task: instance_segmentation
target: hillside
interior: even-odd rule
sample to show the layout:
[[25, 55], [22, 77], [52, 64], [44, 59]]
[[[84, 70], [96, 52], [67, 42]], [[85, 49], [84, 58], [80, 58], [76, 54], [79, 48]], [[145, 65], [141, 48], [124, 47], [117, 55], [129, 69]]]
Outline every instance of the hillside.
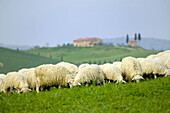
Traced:
[[0, 62], [4, 63], [3, 64], [3, 67], [0, 67], [0, 73], [6, 73], [10, 71], [16, 71], [22, 68], [27, 67], [34, 67], [41, 64], [48, 63], [57, 63], [57, 61], [52, 59], [47, 58], [42, 56], [34, 55], [26, 53], [19, 51], [12, 50], [0, 47]]
[[141, 57], [145, 57], [151, 54], [155, 54], [159, 52], [160, 51], [152, 51], [146, 50], [142, 48], [138, 47], [137, 48], [121, 46], [122, 47], [104, 46], [86, 47], [82, 47], [66, 46], [62, 46], [62, 47], [44, 48], [39, 48], [31, 49], [27, 51], [24, 52], [32, 54], [38, 54], [41, 56], [50, 57], [51, 55], [51, 58], [57, 60], [61, 60], [61, 56], [64, 61], [66, 61], [71, 62], [77, 64], [79, 64], [83, 62], [89, 62], [93, 63], [96, 62], [97, 64], [107, 62], [112, 62], [116, 60], [120, 60], [125, 57], [128, 56]]
[[[138, 43], [142, 48], [150, 50], [170, 50], [170, 40], [163, 39], [159, 39], [147, 37], [143, 37], [145, 38], [142, 38], [140, 42]], [[118, 37], [120, 38], [115, 38], [103, 39], [103, 43], [108, 44], [113, 43], [111, 44], [118, 45], [122, 45], [122, 44], [126, 45], [126, 37]], [[130, 38], [130, 40], [132, 40], [135, 38]]]
[[170, 91], [170, 77], [163, 77], [154, 80], [150, 80], [137, 83], [116, 84], [112, 83], [102, 86], [77, 87], [71, 89], [67, 88], [57, 89], [52, 87], [50, 91], [43, 91], [38, 94], [34, 91], [30, 93], [20, 94], [11, 94], [7, 95], [3, 93], [0, 93], [0, 112], [4, 113], [5, 112], [9, 113], [12, 112], [20, 112], [24, 113], [31, 112], [45, 112], [49, 113], [58, 112], [63, 112], [67, 113], [68, 112], [75, 113], [88, 112], [86, 113], [93, 112], [97, 113], [104, 112], [110, 113], [113, 112], [123, 112], [132, 113], [130, 112], [137, 113], [135, 112], [142, 113], [150, 113], [154, 112], [161, 113], [170, 113], [170, 95], [169, 97]]

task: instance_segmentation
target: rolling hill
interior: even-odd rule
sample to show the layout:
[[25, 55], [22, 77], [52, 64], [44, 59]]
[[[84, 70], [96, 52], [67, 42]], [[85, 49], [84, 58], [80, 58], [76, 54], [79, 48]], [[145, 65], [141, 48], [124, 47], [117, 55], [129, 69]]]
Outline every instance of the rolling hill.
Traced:
[[84, 62], [90, 63], [88, 62], [95, 63], [95, 62], [98, 64], [106, 62], [112, 62], [117, 60], [121, 60], [123, 58], [127, 56], [141, 57], [145, 57], [151, 54], [155, 54], [159, 52], [160, 51], [151, 51], [143, 49], [144, 48], [136, 47], [135, 48], [131, 47], [119, 46], [120, 47], [112, 46], [102, 46], [86, 47], [82, 47], [66, 46], [61, 46], [63, 47], [44, 48], [38, 48], [32, 49], [25, 51], [26, 53], [35, 54], [39, 54], [40, 56], [49, 57], [51, 56], [52, 59], [59, 60], [63, 59], [65, 61], [71, 62], [76, 64], [80, 64]]
[[10, 71], [16, 71], [22, 68], [33, 67], [37, 66], [41, 64], [48, 63], [57, 63], [57, 61], [53, 59], [48, 58], [41, 56], [25, 53], [20, 51], [12, 50], [0, 47], [0, 62], [3, 63], [3, 67], [0, 67], [0, 73], [6, 73]]

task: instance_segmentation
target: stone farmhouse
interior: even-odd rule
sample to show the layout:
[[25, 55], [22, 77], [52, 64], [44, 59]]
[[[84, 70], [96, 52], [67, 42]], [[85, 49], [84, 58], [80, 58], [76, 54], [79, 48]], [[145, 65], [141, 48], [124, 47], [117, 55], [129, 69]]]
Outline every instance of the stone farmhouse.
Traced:
[[104, 42], [99, 38], [91, 37], [93, 38], [81, 38], [74, 40], [74, 46], [83, 47], [88, 47], [102, 44]]

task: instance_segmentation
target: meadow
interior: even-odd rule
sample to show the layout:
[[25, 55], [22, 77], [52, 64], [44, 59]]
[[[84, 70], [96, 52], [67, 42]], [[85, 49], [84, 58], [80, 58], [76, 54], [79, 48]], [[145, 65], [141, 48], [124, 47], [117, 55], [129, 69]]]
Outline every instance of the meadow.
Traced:
[[96, 86], [94, 85], [82, 87], [75, 87], [70, 89], [68, 88], [59, 89], [53, 88], [49, 91], [43, 91], [38, 94], [34, 91], [30, 93], [18, 94], [11, 94], [5, 95], [4, 93], [0, 93], [0, 112], [23, 112], [21, 113], [28, 112], [135, 112], [133, 113], [140, 112], [148, 113], [155, 112], [166, 113], [170, 112], [170, 86], [169, 81], [170, 83], [170, 77], [164, 77], [153, 80], [143, 81], [139, 83], [132, 83], [134, 82], [123, 84], [116, 84], [112, 83], [108, 84], [108, 83], [104, 86]]
[[24, 52], [28, 53], [38, 55], [54, 59], [59, 61], [62, 60], [74, 63], [75, 64], [80, 64], [84, 62], [90, 63], [88, 62], [94, 63], [96, 62], [97, 64], [107, 62], [119, 61], [123, 58], [127, 56], [141, 57], [145, 57], [151, 54], [155, 54], [161, 51], [152, 51], [146, 50], [140, 47], [136, 47], [118, 46], [103, 46], [85, 47], [81, 47], [67, 46], [63, 46], [61, 47], [53, 47], [47, 48], [49, 47], [43, 48], [39, 48], [31, 49]]
[[59, 61], [51, 59], [45, 57], [32, 54], [25, 53], [20, 51], [13, 50], [0, 47], [0, 62], [4, 63], [3, 64], [3, 67], [0, 67], [0, 73], [4, 73], [5, 74], [12, 71], [17, 71], [22, 68], [24, 68], [35, 67], [41, 64], [48, 63], [56, 63]]
[[[162, 77], [157, 79], [145, 80], [139, 83], [113, 84], [115, 83], [106, 84], [105, 86], [101, 85], [95, 86], [95, 84], [88, 86], [75, 87], [70, 89], [66, 88], [58, 89], [54, 87], [49, 90], [51, 91], [43, 91], [38, 94], [34, 91], [29, 93], [17, 94], [8, 94], [0, 93], [0, 112], [4, 113], [5, 112], [23, 112], [21, 113], [28, 112], [136, 112], [144, 112], [148, 113], [153, 112], [170, 112], [170, 77]], [[84, 62], [88, 62], [100, 64], [101, 63], [111, 62], [119, 60], [127, 56], [141, 57], [145, 57], [151, 54], [155, 54], [161, 51], [151, 51], [138, 47], [134, 48], [121, 46], [122, 47], [108, 46], [82, 47], [64, 46], [62, 47], [58, 47], [38, 48], [32, 49], [25, 51], [19, 51], [2, 48], [0, 48], [0, 60], [4, 65], [4, 67], [0, 67], [0, 73], [5, 73], [12, 71], [17, 71], [22, 68], [35, 67], [42, 64], [46, 64], [50, 63], [55, 64], [63, 60], [66, 61], [71, 62], [78, 65]]]

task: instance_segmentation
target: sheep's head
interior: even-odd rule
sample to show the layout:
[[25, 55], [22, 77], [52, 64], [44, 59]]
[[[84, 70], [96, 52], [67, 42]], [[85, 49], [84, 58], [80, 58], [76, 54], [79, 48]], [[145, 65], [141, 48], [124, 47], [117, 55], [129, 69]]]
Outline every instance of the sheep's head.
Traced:
[[70, 88], [77, 86], [79, 86], [81, 85], [78, 81], [77, 85], [74, 81], [74, 79], [72, 79], [67, 82], [69, 84]]
[[166, 72], [165, 77], [170, 76], [170, 69], [167, 69]]
[[140, 80], [144, 80], [144, 78], [142, 76], [138, 75], [137, 75], [133, 77], [131, 81], [134, 81], [139, 82]]
[[117, 79], [116, 84], [119, 83], [126, 83], [126, 81], [122, 80], [118, 80]]

